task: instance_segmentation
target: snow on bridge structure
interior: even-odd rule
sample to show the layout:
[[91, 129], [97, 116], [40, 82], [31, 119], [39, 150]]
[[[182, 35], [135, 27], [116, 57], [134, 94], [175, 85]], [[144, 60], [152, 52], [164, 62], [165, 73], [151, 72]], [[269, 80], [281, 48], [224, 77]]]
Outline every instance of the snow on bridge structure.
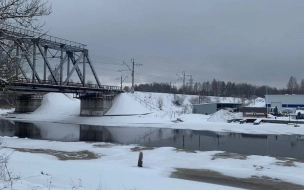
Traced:
[[[123, 92], [121, 88], [116, 86], [109, 86], [101, 84], [89, 56], [89, 52], [86, 45], [26, 29], [4, 24], [0, 24], [0, 36], [1, 42], [0, 51], [1, 55], [0, 60], [3, 63], [8, 63], [2, 65], [2, 69], [5, 68], [7, 73], [11, 73], [10, 80], [6, 80], [3, 86], [4, 90], [24, 92], [17, 100], [16, 112], [26, 112], [33, 111], [39, 106], [38, 99], [34, 94], [40, 92], [45, 93], [49, 92], [68, 93], [74, 93], [81, 101], [81, 106], [80, 115], [102, 115], [108, 110], [115, 95]], [[95, 82], [86, 82], [86, 72], [91, 72], [94, 77]], [[80, 82], [74, 83], [71, 78], [76, 73]], [[9, 60], [15, 60], [8, 64]], [[39, 68], [44, 71], [38, 72]], [[25, 71], [27, 66], [29, 72]], [[26, 75], [30, 73], [30, 78]], [[43, 76], [39, 76], [42, 72]], [[85, 70], [89, 67], [88, 71]]]

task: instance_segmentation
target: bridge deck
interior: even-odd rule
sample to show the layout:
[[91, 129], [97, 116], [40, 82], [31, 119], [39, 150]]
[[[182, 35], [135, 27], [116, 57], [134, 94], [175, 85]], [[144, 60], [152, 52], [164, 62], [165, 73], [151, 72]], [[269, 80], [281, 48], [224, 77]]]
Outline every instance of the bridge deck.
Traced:
[[79, 94], [84, 93], [93, 93], [116, 94], [121, 93], [124, 91], [119, 88], [121, 87], [113, 86], [102, 85], [100, 89], [98, 86], [93, 84], [87, 84], [87, 85], [83, 87], [81, 83], [69, 83], [66, 85], [56, 85], [49, 83], [51, 82], [39, 83], [35, 83], [20, 81], [15, 81], [5, 86], [6, 91], [7, 90], [16, 91], [39, 92], [49, 92], [70, 93], [75, 93]]

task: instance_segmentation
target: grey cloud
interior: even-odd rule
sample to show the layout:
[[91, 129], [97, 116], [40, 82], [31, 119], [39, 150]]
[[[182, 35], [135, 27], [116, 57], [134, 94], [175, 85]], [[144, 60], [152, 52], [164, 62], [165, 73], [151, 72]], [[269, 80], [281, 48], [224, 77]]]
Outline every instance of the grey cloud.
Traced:
[[[304, 28], [304, 2], [299, 0], [292, 1], [256, 0], [258, 1], [224, 0], [213, 1], [195, 0], [188, 1], [182, 0], [153, 1], [125, 0], [111, 1], [90, 0], [86, 1], [78, 0], [52, 0], [53, 13], [49, 16], [42, 19], [46, 22], [45, 29], [50, 29], [49, 34], [87, 44], [90, 54], [120, 59], [128, 61], [133, 57], [138, 62], [151, 67], [160, 69], [153, 72], [165, 78], [144, 76], [148, 71], [144, 69], [142, 75], [137, 77], [142, 82], [152, 80], [166, 82], [176, 79], [176, 74], [185, 71], [193, 76], [197, 82], [214, 79], [239, 82], [247, 82], [259, 85], [265, 84], [284, 88], [290, 75], [296, 76], [299, 81], [303, 76], [301, 71], [304, 58], [303, 52], [304, 46], [303, 42]], [[120, 73], [111, 72], [101, 75], [108, 79], [118, 77]], [[172, 75], [161, 71], [165, 69], [172, 71]], [[100, 65], [104, 68], [112, 68], [111, 65]], [[101, 60], [93, 59], [97, 62]]]

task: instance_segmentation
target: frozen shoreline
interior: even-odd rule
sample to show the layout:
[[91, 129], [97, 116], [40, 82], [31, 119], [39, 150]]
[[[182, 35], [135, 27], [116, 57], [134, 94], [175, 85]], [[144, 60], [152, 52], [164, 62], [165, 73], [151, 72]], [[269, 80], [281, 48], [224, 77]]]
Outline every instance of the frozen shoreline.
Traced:
[[[100, 182], [108, 190], [121, 189], [158, 189], [162, 190], [173, 189], [200, 189], [203, 187], [207, 189], [235, 189], [230, 187], [193, 181], [170, 178], [171, 174], [178, 168], [186, 168], [189, 170], [208, 170], [217, 172], [223, 175], [241, 179], [249, 179], [253, 177], [262, 178], [268, 177], [272, 179], [276, 178], [280, 180], [304, 186], [303, 173], [304, 163], [299, 159], [277, 158], [266, 156], [245, 155], [241, 154], [229, 153], [221, 151], [186, 151], [169, 147], [155, 148], [147, 148], [134, 145], [122, 145], [98, 142], [94, 143], [78, 142], [63, 142], [39, 140], [11, 138], [3, 137], [7, 147], [1, 150], [9, 153], [14, 152], [9, 162], [9, 167], [22, 178], [14, 183], [16, 189], [22, 189], [30, 187], [40, 187], [47, 190], [50, 181], [54, 189], [67, 189], [71, 188], [71, 181], [80, 189], [84, 189], [97, 188]], [[144, 154], [144, 160], [143, 168], [136, 167], [139, 150]], [[82, 182], [80, 187], [79, 179]]]
[[[227, 119], [238, 117], [242, 119], [242, 115], [238, 114], [232, 114], [228, 112], [220, 111], [212, 115], [190, 114], [181, 114], [185, 108], [189, 109], [191, 96], [185, 96], [184, 105], [183, 107], [177, 107], [171, 102], [175, 97], [171, 94], [149, 93], [135, 93], [136, 98], [131, 94], [125, 93], [121, 94], [115, 99], [112, 107], [108, 113], [112, 115], [131, 114], [138, 114], [131, 116], [114, 116], [92, 117], [83, 117], [79, 116], [80, 108], [80, 101], [78, 100], [63, 94], [49, 93], [44, 96], [42, 104], [35, 112], [28, 114], [16, 114], [12, 113], [7, 115], [3, 114], [6, 110], [2, 110], [0, 119], [16, 120], [32, 122], [36, 121], [64, 123], [69, 124], [81, 124], [105, 126], [143, 127], [169, 128], [174, 129], [208, 130], [218, 132], [231, 132], [253, 134], [262, 134], [289, 135], [293, 134], [298, 135], [304, 135], [304, 125], [299, 124], [299, 128], [292, 125], [280, 124], [262, 123], [258, 125], [254, 125], [251, 123], [238, 124], [240, 123], [227, 123]], [[162, 110], [157, 110], [157, 103], [160, 98], [163, 99]], [[223, 101], [230, 102], [235, 100], [231, 98], [223, 98]], [[174, 122], [178, 117], [184, 122]]]

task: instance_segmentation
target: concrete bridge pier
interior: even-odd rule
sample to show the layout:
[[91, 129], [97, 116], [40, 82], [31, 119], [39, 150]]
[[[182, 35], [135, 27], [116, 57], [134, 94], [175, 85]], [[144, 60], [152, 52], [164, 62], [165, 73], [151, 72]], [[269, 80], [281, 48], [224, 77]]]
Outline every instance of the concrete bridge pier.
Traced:
[[88, 94], [79, 96], [81, 102], [80, 109], [80, 115], [83, 116], [102, 116], [111, 108], [113, 100], [114, 100], [115, 96], [116, 95], [97, 94]]
[[44, 97], [39, 95], [33, 94], [20, 94], [16, 99], [16, 105], [15, 112], [21, 113], [32, 112], [36, 110], [41, 104], [43, 98]]

